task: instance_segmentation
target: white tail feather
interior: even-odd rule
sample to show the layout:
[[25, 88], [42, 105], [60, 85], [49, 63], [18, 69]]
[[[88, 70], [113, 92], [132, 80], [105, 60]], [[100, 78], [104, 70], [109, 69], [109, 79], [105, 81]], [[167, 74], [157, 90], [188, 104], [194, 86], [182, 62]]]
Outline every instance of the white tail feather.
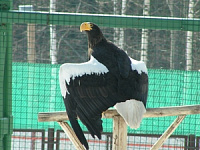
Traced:
[[128, 126], [132, 127], [130, 128], [135, 128], [135, 129], [139, 128], [141, 122], [143, 117], [143, 115], [146, 111], [146, 110], [143, 103], [139, 101], [137, 101], [133, 99], [134, 100], [128, 100], [125, 102], [117, 103], [115, 106], [115, 107], [118, 112], [124, 119]]

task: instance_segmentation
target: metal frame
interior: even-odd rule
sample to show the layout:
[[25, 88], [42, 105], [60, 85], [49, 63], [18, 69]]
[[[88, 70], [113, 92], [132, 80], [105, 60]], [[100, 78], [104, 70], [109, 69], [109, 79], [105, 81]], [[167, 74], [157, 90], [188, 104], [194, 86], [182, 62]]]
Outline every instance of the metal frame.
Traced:
[[196, 149], [199, 150], [200, 146], [200, 137], [196, 137]]
[[[13, 132], [29, 132], [34, 133], [38, 132], [42, 134], [42, 141], [41, 146], [41, 150], [44, 150], [45, 146], [45, 129], [13, 129]], [[34, 150], [34, 144], [35, 144], [33, 141], [32, 145], [32, 149]], [[34, 138], [34, 134], [30, 134], [33, 135]]]
[[[43, 135], [42, 136], [41, 150], [44, 150], [45, 146], [46, 143], [48, 148], [48, 150], [53, 150], [54, 148], [47, 145], [53, 145], [55, 144], [56, 148], [54, 149], [59, 150], [60, 148], [60, 137], [61, 133], [65, 133], [64, 132], [63, 130], [55, 130], [50, 128], [49, 130], [48, 128], [48, 134], [47, 138], [45, 138], [45, 130], [43, 129], [14, 129], [13, 132], [29, 132], [34, 133], [39, 132]], [[194, 136], [193, 141], [190, 141], [189, 136], [183, 135], [171, 135], [170, 138], [180, 138], [184, 139], [184, 150], [190, 149], [194, 149], [198, 150], [199, 148], [200, 141], [200, 137], [195, 137]], [[112, 133], [110, 132], [102, 132], [102, 135], [106, 135], [106, 150], [111, 150], [112, 148]], [[162, 135], [158, 134], [140, 134], [130, 133], [126, 136], [131, 137], [129, 136], [142, 137], [147, 137], [158, 138]], [[189, 147], [190, 144], [189, 143], [191, 142], [193, 143], [196, 142], [196, 146], [194, 147]], [[55, 142], [54, 139], [54, 135], [56, 131]], [[84, 132], [84, 134], [89, 134], [89, 132]], [[52, 139], [50, 142], [49, 139]], [[46, 140], [44, 139], [48, 139]], [[49, 133], [50, 132], [52, 133]]]
[[200, 30], [200, 19], [194, 18], [182, 18], [164, 17], [142, 16], [119, 15], [97, 14], [72, 13], [63, 13], [53, 12], [55, 13], [49, 12], [29, 11], [24, 12], [16, 10], [11, 10], [13, 11], [1, 12], [0, 13], [0, 22], [9, 23], [28, 23], [41, 24], [50, 25], [48, 24], [57, 25], [75, 25], [79, 26], [83, 21], [87, 21], [94, 22], [102, 26], [107, 27], [133, 28], [146, 29], [172, 30], [189, 31], [199, 32]]
[[[106, 135], [107, 137], [107, 139], [106, 150], [112, 150], [112, 133], [108, 132], [102, 132], [102, 135]], [[168, 138], [180, 138], [184, 139], [184, 150], [187, 150], [188, 149], [189, 137], [185, 135], [172, 135]], [[158, 138], [162, 135], [158, 134], [140, 134], [130, 133], [126, 136], [128, 137], [133, 136], [138, 137], [136, 136], [141, 137], [147, 137]], [[59, 150], [60, 134], [65, 132], [62, 130], [57, 130], [56, 133], [56, 150]], [[200, 137], [196, 137], [196, 144], [199, 140], [200, 142]], [[84, 134], [89, 134], [89, 132], [84, 132]], [[198, 149], [199, 148], [197, 144], [196, 145], [196, 149]]]
[[[106, 135], [106, 150], [111, 150], [112, 148], [112, 133], [110, 132], [102, 132], [102, 135]], [[60, 146], [59, 147], [60, 139], [60, 134], [62, 133], [66, 133], [62, 130], [57, 130], [56, 133], [56, 150], [59, 150]], [[84, 130], [84, 134], [91, 134], [89, 132], [85, 132]]]

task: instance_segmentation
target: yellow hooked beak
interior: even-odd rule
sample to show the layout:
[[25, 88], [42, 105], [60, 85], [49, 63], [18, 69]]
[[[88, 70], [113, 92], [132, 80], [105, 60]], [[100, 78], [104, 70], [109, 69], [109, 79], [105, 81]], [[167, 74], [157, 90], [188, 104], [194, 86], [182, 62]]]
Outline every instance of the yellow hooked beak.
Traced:
[[85, 22], [80, 25], [80, 29], [81, 33], [83, 31], [88, 31], [92, 30], [92, 27], [93, 25], [87, 22]]

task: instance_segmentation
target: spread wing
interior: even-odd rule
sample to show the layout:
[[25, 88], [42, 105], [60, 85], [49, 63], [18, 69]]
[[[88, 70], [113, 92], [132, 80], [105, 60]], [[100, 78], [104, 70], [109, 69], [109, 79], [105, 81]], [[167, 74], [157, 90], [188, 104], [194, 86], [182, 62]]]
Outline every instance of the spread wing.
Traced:
[[[120, 79], [111, 73], [109, 71], [104, 65], [99, 62], [93, 57], [91, 57], [90, 61], [80, 64], [63, 64], [60, 68], [59, 78], [61, 91], [65, 105], [68, 116], [73, 129], [82, 144], [88, 149], [88, 144], [79, 124], [78, 125], [77, 116], [81, 120], [93, 137], [96, 135], [101, 140], [102, 124], [101, 115], [103, 111], [107, 110], [109, 107], [113, 106], [117, 103], [122, 102], [133, 99], [140, 101], [146, 106], [147, 93], [148, 89], [148, 78], [146, 68], [140, 67], [145, 65], [141, 62], [132, 62], [135, 60], [131, 60], [132, 64], [132, 68], [127, 78], [122, 78]], [[125, 113], [129, 112], [129, 109]]]
[[79, 125], [77, 121], [77, 115], [86, 127], [94, 138], [95, 134], [100, 140], [101, 138], [102, 125], [101, 116], [102, 112], [106, 110], [110, 107], [115, 105], [117, 102], [126, 101], [122, 96], [118, 95], [117, 88], [117, 79], [112, 76], [109, 72], [105, 66], [100, 63], [92, 57], [90, 61], [86, 63], [78, 64], [65, 64], [60, 67], [60, 75], [59, 73], [61, 91], [64, 101], [67, 113], [71, 124], [74, 131], [81, 142], [87, 149], [88, 147], [87, 142]]

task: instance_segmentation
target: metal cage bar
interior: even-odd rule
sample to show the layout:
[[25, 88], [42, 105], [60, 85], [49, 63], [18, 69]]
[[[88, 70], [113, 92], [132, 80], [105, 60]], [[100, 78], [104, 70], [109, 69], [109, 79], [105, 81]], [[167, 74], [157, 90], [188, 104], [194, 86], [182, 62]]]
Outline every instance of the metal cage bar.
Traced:
[[98, 24], [102, 26], [108, 27], [129, 28], [149, 29], [170, 30], [191, 31], [198, 32], [200, 29], [200, 19], [194, 18], [181, 18], [163, 17], [141, 16], [118, 15], [96, 14], [73, 13], [63, 13], [53, 12], [55, 13], [33, 11], [27, 12], [28, 11], [25, 12], [13, 10], [13, 11], [4, 12], [0, 12], [1, 17], [0, 22], [11, 23], [30, 23], [41, 24], [50, 25], [48, 24], [57, 25], [80, 25], [80, 23], [86, 20], [89, 20]]

